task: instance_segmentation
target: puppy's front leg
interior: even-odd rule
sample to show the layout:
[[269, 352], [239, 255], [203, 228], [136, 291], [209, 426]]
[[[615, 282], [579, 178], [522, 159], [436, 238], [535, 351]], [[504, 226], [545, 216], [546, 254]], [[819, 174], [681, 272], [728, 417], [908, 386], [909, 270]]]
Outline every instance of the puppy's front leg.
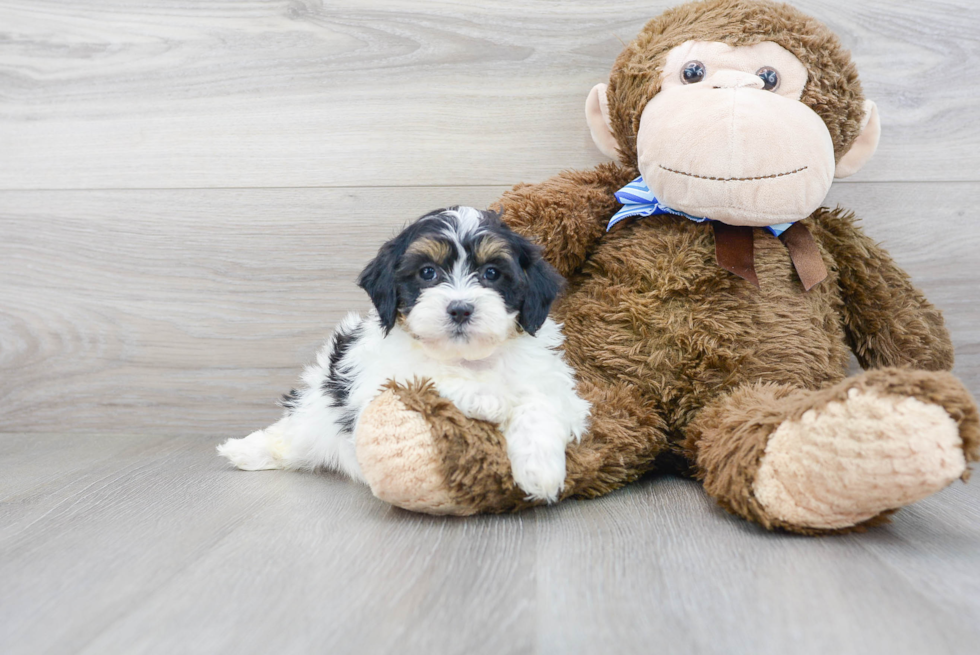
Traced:
[[457, 408], [467, 417], [499, 424], [505, 421], [508, 415], [509, 406], [506, 398], [501, 394], [496, 392], [488, 385], [478, 382], [467, 380], [451, 380], [438, 383], [437, 389], [442, 396], [452, 401]]
[[512, 418], [505, 432], [508, 456], [511, 462], [512, 474], [517, 485], [527, 493], [529, 499], [555, 502], [563, 488], [566, 472], [565, 447], [573, 439], [565, 423], [558, 417], [549, 403], [543, 402], [526, 403], [515, 408]]

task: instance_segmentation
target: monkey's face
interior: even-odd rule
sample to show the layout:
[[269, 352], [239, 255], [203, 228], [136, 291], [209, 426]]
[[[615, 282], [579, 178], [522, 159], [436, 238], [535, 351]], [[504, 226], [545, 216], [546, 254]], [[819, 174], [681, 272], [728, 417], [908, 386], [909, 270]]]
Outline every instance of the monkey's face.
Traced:
[[[834, 178], [854, 173], [873, 154], [880, 130], [874, 103], [866, 102], [865, 130], [838, 164], [835, 160], [834, 144], [829, 130], [819, 115], [800, 100], [808, 81], [808, 68], [790, 52], [772, 41], [736, 48], [720, 42], [689, 41], [668, 51], [662, 72], [661, 89], [643, 109], [636, 138], [637, 166], [652, 193], [665, 205], [694, 216], [706, 217], [734, 225], [763, 226], [804, 219], [819, 207], [826, 196]], [[605, 85], [597, 85], [585, 106], [595, 141], [604, 153], [615, 156], [617, 148], [610, 129]]]
[[644, 107], [637, 139], [638, 168], [652, 191], [666, 205], [695, 216], [704, 216], [735, 225], [765, 225], [801, 219], [810, 215], [823, 201], [833, 181], [835, 166], [834, 146], [829, 131], [819, 116], [800, 101], [807, 79], [807, 69], [792, 53], [770, 42], [734, 48], [723, 43], [687, 42], [669, 52], [663, 72], [661, 91]]

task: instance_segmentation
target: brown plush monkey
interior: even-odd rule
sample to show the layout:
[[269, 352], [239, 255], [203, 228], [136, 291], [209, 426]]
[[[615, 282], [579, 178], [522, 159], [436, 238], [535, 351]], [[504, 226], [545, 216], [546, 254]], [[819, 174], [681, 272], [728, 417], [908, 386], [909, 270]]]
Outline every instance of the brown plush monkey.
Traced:
[[[579, 373], [580, 391], [593, 405], [591, 432], [568, 449], [564, 497], [595, 497], [622, 486], [663, 463], [682, 463], [727, 510], [765, 526], [810, 534], [845, 531], [867, 526], [963, 477], [980, 446], [977, 408], [966, 389], [951, 375], [952, 347], [941, 317], [884, 250], [861, 232], [850, 213], [820, 207], [833, 179], [858, 171], [876, 149], [880, 126], [874, 104], [865, 100], [850, 56], [826, 27], [786, 5], [750, 0], [710, 0], [678, 6], [649, 22], [616, 60], [608, 84], [594, 88], [585, 107], [593, 137], [600, 150], [619, 161], [584, 172], [566, 172], [538, 185], [518, 185], [498, 202], [509, 225], [543, 245], [545, 256], [570, 282], [553, 312], [566, 331], [566, 357]], [[413, 510], [461, 514], [518, 509], [526, 504], [510, 477], [505, 442], [493, 426], [466, 418], [423, 383], [410, 387], [391, 386], [364, 415], [357, 434], [359, 460], [376, 496]], [[849, 346], [867, 372], [846, 379]], [[620, 197], [636, 205], [623, 207], [614, 194], [632, 182]]]

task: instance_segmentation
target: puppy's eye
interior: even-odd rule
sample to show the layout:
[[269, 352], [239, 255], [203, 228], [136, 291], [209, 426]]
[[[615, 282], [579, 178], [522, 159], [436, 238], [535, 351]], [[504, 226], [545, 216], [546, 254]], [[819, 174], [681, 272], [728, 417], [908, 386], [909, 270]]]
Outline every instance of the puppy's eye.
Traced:
[[779, 75], [777, 71], [771, 67], [763, 67], [756, 74], [764, 81], [764, 90], [770, 91], [775, 89], [779, 84]]
[[681, 75], [683, 83], [690, 84], [701, 82], [704, 78], [706, 74], [705, 66], [700, 61], [691, 61], [686, 64], [682, 70]]
[[488, 281], [494, 281], [500, 278], [501, 273], [497, 268], [490, 266], [485, 268], [482, 275], [483, 278]]
[[430, 281], [435, 279], [437, 275], [437, 271], [435, 267], [431, 266], [423, 266], [419, 271], [419, 277], [423, 280]]

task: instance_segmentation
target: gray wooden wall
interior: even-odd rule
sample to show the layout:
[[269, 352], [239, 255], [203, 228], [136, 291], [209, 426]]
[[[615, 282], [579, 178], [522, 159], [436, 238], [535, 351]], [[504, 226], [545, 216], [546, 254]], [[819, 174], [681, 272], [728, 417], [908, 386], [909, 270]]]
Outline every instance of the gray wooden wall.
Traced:
[[[584, 98], [643, 22], [674, 2], [621, 0], [616, 2], [486, 0], [461, 2], [245, 0], [0, 0], [0, 431], [238, 434], [276, 418], [275, 401], [344, 312], [368, 307], [352, 280], [383, 238], [425, 210], [451, 204], [485, 205], [513, 182], [541, 180], [562, 169], [588, 167], [603, 160], [591, 143], [583, 116]], [[946, 314], [957, 348], [957, 371], [980, 396], [980, 227], [976, 208], [980, 199], [980, 8], [974, 0], [911, 2], [880, 0], [798, 0], [795, 4], [829, 23], [855, 55], [866, 90], [882, 111], [882, 147], [864, 172], [836, 185], [828, 202], [845, 204], [864, 217], [867, 231], [886, 245]]]

